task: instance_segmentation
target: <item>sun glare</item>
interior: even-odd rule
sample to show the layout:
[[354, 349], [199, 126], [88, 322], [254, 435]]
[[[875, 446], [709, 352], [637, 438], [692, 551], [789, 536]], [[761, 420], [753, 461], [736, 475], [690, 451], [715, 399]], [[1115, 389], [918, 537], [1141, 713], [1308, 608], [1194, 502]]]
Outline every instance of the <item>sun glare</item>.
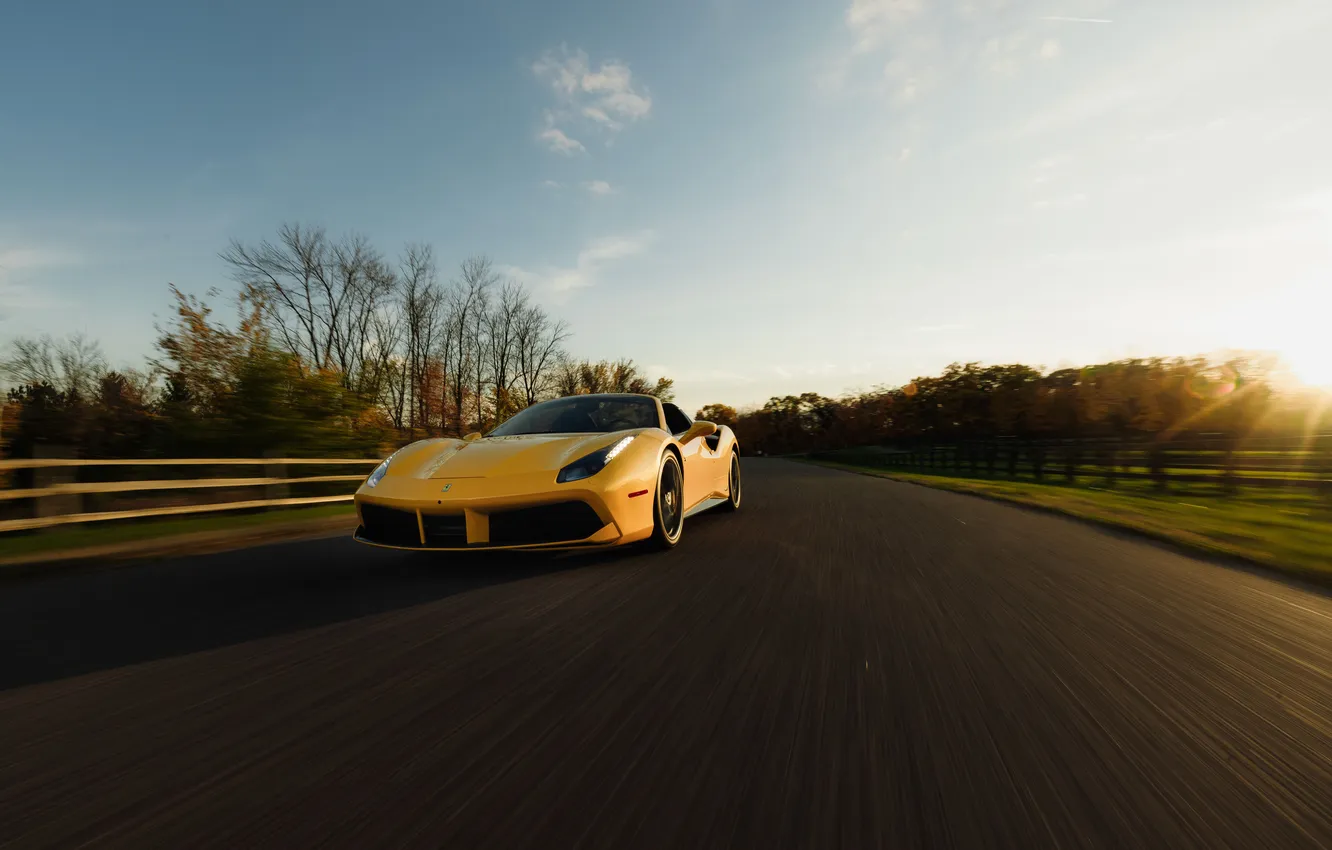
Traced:
[[1323, 388], [1332, 388], [1332, 338], [1325, 337], [1321, 339], [1305, 339], [1298, 346], [1288, 343], [1282, 347], [1282, 352], [1296, 378], [1307, 385]]

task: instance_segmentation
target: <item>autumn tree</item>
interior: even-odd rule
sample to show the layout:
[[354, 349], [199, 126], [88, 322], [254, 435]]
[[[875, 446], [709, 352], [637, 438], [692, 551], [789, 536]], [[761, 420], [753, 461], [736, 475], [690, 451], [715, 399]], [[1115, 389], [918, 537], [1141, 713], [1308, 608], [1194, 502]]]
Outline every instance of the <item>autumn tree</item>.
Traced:
[[737, 413], [734, 408], [724, 404], [714, 403], [705, 406], [697, 411], [694, 418], [697, 420], [711, 422], [720, 426], [726, 426], [734, 428], [737, 422]]

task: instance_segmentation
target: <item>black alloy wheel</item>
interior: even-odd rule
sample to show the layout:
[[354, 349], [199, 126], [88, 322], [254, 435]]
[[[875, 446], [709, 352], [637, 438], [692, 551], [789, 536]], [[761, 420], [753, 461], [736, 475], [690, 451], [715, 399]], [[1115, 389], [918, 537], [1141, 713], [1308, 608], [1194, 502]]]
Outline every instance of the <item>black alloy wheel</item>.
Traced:
[[683, 477], [679, 461], [673, 453], [667, 452], [662, 458], [655, 497], [653, 543], [656, 548], [667, 549], [674, 547], [679, 541], [682, 533], [683, 517]]
[[723, 511], [732, 512], [738, 510], [741, 501], [742, 491], [741, 472], [738, 452], [732, 452], [730, 463], [728, 483], [728, 499], [722, 506]]

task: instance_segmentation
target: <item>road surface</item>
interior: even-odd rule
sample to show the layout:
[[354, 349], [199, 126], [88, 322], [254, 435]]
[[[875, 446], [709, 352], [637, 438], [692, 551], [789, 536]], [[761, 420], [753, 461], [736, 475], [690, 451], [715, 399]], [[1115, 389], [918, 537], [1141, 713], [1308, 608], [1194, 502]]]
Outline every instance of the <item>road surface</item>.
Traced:
[[455, 563], [371, 549], [334, 539], [0, 585], [0, 847], [340, 847], [517, 848], [1332, 847], [1332, 599], [1258, 575], [1214, 565], [1076, 523], [973, 498], [776, 460], [746, 460], [746, 501], [739, 514], [694, 517], [672, 553]]

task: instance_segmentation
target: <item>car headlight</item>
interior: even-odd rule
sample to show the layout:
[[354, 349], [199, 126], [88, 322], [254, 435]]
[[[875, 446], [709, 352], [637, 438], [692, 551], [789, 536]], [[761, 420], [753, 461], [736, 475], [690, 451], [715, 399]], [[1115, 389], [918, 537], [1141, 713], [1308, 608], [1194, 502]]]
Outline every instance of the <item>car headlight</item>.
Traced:
[[370, 475], [365, 482], [365, 486], [373, 488], [383, 479], [387, 472], [390, 464], [398, 452], [394, 452], [378, 466]]
[[580, 480], [593, 476], [604, 468], [633, 441], [635, 435], [629, 435], [611, 445], [596, 451], [577, 460], [560, 470], [557, 479], [557, 483], [563, 483]]

